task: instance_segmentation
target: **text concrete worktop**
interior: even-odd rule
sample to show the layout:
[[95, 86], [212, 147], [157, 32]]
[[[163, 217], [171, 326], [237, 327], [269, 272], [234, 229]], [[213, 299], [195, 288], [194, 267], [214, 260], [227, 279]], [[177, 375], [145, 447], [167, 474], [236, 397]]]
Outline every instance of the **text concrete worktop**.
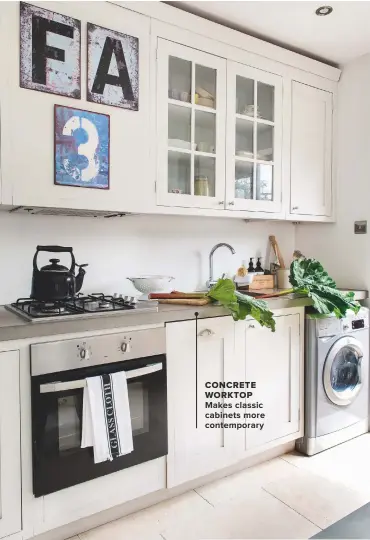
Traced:
[[[217, 317], [229, 315], [229, 311], [221, 306], [211, 305], [197, 307], [193, 306], [169, 305], [159, 305], [159, 312], [126, 313], [118, 315], [81, 319], [67, 320], [55, 322], [32, 323], [24, 320], [15, 314], [7, 311], [4, 307], [0, 307], [0, 342], [13, 340], [30, 339], [66, 334], [117, 329], [149, 325], [162, 325], [169, 322], [193, 319], [195, 312], [199, 312], [199, 318]], [[305, 307], [313, 304], [308, 298], [291, 294], [283, 297], [273, 298], [267, 300], [270, 309], [275, 310], [296, 307]], [[356, 300], [365, 300], [368, 296], [367, 291], [354, 291]]]

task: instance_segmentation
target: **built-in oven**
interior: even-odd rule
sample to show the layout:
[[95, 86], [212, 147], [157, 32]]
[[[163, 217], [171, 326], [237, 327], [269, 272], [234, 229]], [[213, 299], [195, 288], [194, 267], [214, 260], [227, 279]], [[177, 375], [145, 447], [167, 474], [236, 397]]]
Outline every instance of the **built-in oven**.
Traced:
[[[165, 328], [143, 330], [37, 344], [31, 346], [31, 376], [33, 459], [33, 493], [38, 497], [163, 456], [167, 455], [167, 404], [166, 379]], [[81, 448], [83, 395], [87, 377], [112, 373], [125, 370], [127, 380], [134, 450], [129, 454], [101, 463], [94, 464], [93, 448]]]

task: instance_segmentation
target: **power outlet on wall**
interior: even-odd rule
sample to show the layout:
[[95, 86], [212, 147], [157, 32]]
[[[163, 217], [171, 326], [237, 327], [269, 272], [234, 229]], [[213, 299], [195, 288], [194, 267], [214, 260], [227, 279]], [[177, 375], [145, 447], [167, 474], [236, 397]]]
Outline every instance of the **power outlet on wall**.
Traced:
[[367, 234], [367, 221], [355, 221], [354, 224], [354, 233], [357, 234]]

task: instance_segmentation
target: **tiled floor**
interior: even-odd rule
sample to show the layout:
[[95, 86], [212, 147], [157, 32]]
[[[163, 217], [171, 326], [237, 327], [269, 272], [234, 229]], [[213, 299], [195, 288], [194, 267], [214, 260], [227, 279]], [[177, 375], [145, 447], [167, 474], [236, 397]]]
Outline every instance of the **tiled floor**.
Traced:
[[79, 535], [70, 540], [198, 540], [209, 539], [308, 538], [370, 501], [370, 433], [310, 458], [294, 453], [294, 452], [201, 487], [175, 498]]

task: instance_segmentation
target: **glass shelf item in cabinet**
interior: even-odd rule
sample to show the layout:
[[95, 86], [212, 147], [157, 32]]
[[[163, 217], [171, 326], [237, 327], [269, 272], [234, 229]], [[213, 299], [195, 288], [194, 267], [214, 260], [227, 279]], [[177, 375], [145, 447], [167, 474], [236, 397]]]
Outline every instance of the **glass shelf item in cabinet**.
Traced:
[[215, 197], [215, 159], [212, 157], [208, 157], [196, 155], [194, 159], [194, 194], [200, 196]]
[[256, 168], [256, 200], [273, 201], [273, 167], [272, 165], [257, 163]]
[[192, 77], [191, 73], [192, 69], [191, 62], [177, 57], [169, 56], [169, 70], [168, 93], [168, 98], [189, 103], [191, 100], [191, 91]]
[[236, 155], [243, 157], [253, 158], [254, 154], [254, 125], [253, 121], [236, 118], [235, 137], [235, 151]]
[[168, 153], [168, 192], [176, 194], [191, 194], [191, 154], [187, 154], [170, 150]]
[[255, 108], [254, 107], [254, 80], [243, 77], [236, 75], [236, 113], [239, 114], [251, 116], [254, 116], [254, 109], [251, 114], [251, 107]]
[[275, 90], [273, 86], [261, 82], [257, 82], [257, 105], [259, 114], [259, 118], [270, 121], [274, 122], [274, 94]]
[[180, 106], [170, 104], [168, 107], [168, 146], [172, 147], [176, 147], [189, 150], [191, 149], [191, 110]]
[[211, 153], [215, 153], [215, 145], [216, 121], [215, 114], [196, 110], [195, 113], [195, 139], [196, 149], [200, 152]]
[[269, 125], [258, 123], [257, 126], [257, 159], [264, 161], [273, 161], [273, 145], [274, 131], [274, 127]]
[[238, 161], [235, 164], [235, 198], [242, 199], [253, 199], [253, 175], [254, 167], [253, 163]]
[[200, 65], [195, 65], [195, 90], [194, 103], [201, 106], [208, 107], [214, 109], [216, 108], [216, 80], [217, 74], [215, 69]]

